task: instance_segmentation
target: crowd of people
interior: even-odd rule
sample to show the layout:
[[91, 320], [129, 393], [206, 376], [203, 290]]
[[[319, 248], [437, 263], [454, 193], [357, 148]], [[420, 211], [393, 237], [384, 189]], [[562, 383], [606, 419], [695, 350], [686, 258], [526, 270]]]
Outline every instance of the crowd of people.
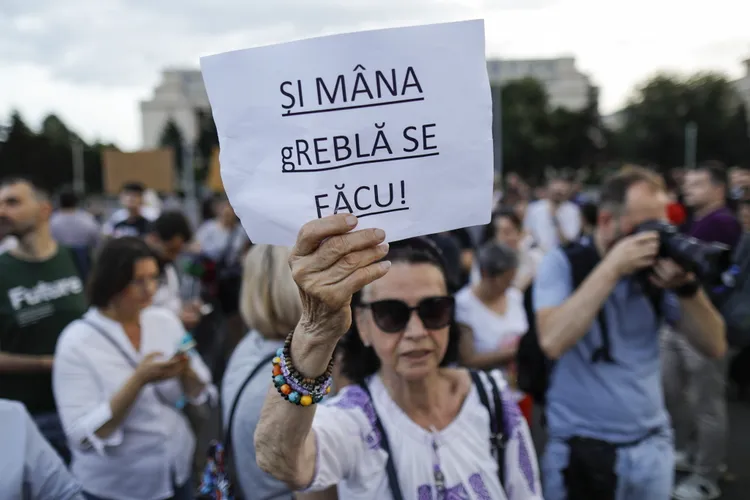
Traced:
[[[389, 243], [383, 230], [357, 230], [357, 218], [343, 213], [307, 223], [293, 248], [252, 245], [226, 198], [208, 199], [203, 220], [195, 229], [176, 203], [170, 207], [149, 203], [147, 187], [133, 182], [122, 186], [119, 209], [105, 219], [87, 211], [71, 191], [53, 197], [31, 179], [13, 178], [0, 181], [0, 410], [5, 425], [0, 440], [7, 451], [0, 486], [1, 499], [185, 500], [195, 498], [328, 499], [703, 500], [718, 499], [726, 463], [728, 383], [740, 397], [750, 392], [749, 351], [728, 347], [725, 326], [715, 295], [693, 273], [665, 255], [653, 221], [666, 222], [699, 240], [738, 249], [750, 229], [750, 170], [708, 163], [662, 176], [641, 167], [624, 167], [590, 192], [562, 174], [534, 188], [512, 173], [500, 182], [490, 224]], [[675, 470], [688, 472], [675, 484]]]

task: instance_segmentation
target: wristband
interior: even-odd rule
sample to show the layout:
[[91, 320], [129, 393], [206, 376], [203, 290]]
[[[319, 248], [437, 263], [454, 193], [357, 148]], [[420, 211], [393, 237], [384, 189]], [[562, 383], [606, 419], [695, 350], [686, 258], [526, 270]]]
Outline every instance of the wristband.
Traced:
[[682, 285], [673, 289], [673, 291], [678, 297], [683, 298], [692, 298], [697, 294], [700, 289], [700, 283], [696, 280], [692, 281]]

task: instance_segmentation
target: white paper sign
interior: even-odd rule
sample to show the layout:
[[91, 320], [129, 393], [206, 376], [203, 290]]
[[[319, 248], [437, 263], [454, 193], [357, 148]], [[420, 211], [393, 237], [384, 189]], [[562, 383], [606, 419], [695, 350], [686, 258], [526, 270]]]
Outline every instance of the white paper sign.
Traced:
[[230, 201], [253, 243], [293, 245], [300, 227], [312, 219], [349, 211], [360, 218], [359, 228], [378, 227], [385, 230], [389, 241], [488, 223], [493, 201], [493, 163], [491, 98], [484, 53], [484, 22], [479, 20], [335, 35], [202, 57], [201, 67], [219, 137], [222, 180]]

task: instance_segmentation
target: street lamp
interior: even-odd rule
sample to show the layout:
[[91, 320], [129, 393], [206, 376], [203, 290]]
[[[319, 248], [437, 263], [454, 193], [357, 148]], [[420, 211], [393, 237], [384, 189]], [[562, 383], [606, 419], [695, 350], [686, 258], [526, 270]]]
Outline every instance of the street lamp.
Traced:
[[71, 139], [71, 149], [73, 169], [73, 184], [74, 192], [79, 196], [83, 196], [85, 193], [85, 183], [84, 174], [85, 170], [84, 149], [82, 140], [74, 135]]

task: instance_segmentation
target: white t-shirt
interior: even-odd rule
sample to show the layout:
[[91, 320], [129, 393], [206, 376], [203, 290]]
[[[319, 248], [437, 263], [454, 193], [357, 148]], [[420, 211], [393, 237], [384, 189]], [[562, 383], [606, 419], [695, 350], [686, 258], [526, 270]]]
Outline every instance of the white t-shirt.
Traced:
[[[524, 227], [533, 238], [536, 243], [545, 253], [559, 245], [560, 243], [551, 213], [550, 202], [546, 200], [540, 200], [532, 203], [528, 206], [524, 222]], [[582, 219], [579, 207], [572, 202], [566, 201], [559, 206], [556, 212], [556, 216], [563, 234], [567, 240], [576, 240], [580, 234], [582, 227]]]
[[523, 336], [528, 331], [528, 322], [523, 302], [523, 294], [518, 290], [511, 287], [506, 292], [506, 312], [501, 315], [487, 307], [474, 293], [470, 285], [457, 292], [455, 297], [456, 303], [456, 320], [471, 327], [473, 331], [474, 348], [477, 352], [484, 353], [498, 350], [501, 346]]
[[[430, 432], [417, 425], [393, 402], [379, 376], [374, 376], [367, 383], [373, 399], [358, 385], [347, 386], [334, 398], [317, 409], [313, 424], [317, 445], [317, 462], [314, 480], [308, 491], [320, 491], [338, 483], [339, 498], [350, 500], [392, 499], [386, 472], [387, 454], [381, 446], [382, 437], [375, 424], [375, 411], [379, 417], [387, 435], [404, 500], [435, 499], [435, 480], [433, 468], [439, 467], [445, 477], [446, 497], [473, 500], [542, 500], [538, 466], [529, 430], [517, 406], [508, 394], [507, 385], [498, 370], [491, 374], [498, 383], [503, 401], [505, 432], [508, 437], [505, 454], [505, 492], [501, 486], [497, 474], [497, 460], [491, 455], [489, 413], [480, 402], [476, 388], [472, 388], [454, 421], [441, 431]], [[485, 379], [485, 389], [490, 392], [489, 382]]]

